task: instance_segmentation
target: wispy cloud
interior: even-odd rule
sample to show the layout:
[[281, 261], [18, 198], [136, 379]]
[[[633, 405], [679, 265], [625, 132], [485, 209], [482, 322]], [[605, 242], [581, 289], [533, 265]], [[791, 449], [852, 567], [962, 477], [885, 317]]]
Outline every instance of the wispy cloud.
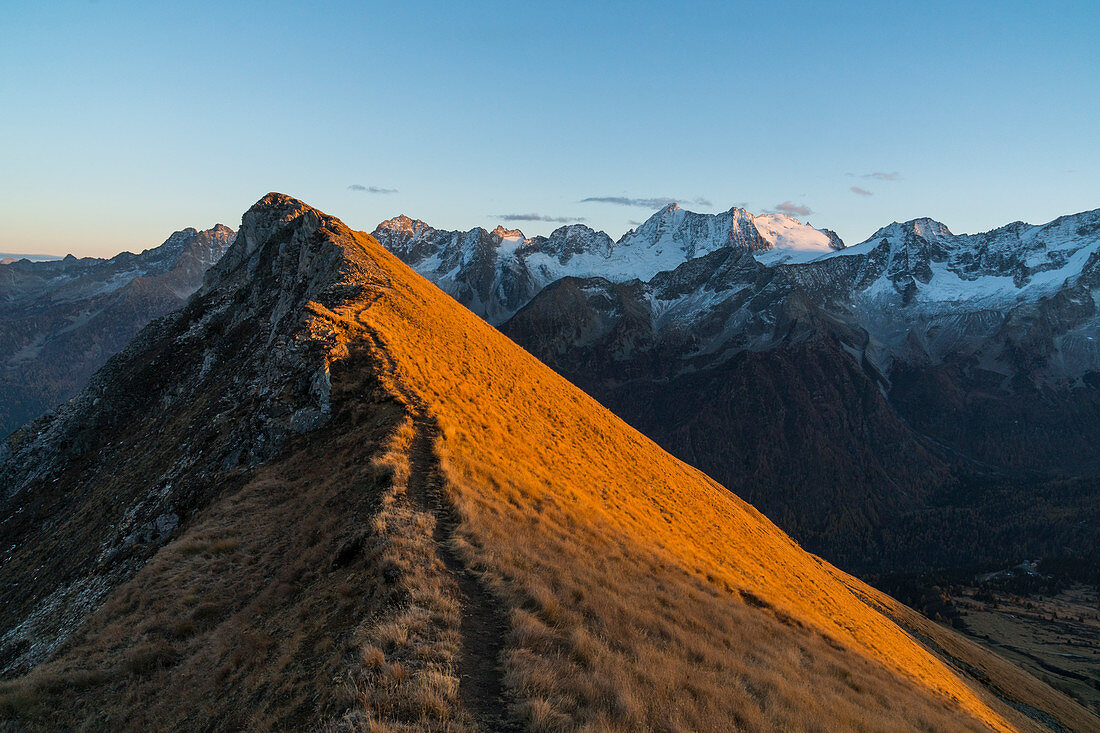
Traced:
[[857, 186], [852, 186], [849, 190], [853, 193], [862, 196], [871, 196], [874, 194], [870, 191]]
[[785, 201], [775, 206], [776, 211], [792, 216], [800, 216], [805, 217], [813, 214], [813, 210], [807, 206], [798, 204], [789, 201]]
[[902, 180], [900, 173], [896, 171], [891, 172], [873, 172], [864, 174], [860, 177], [867, 179], [871, 179], [883, 181], [897, 181]]
[[353, 184], [348, 186], [348, 190], [359, 192], [374, 194], [389, 194], [398, 193], [397, 189], [368, 186], [360, 184]]
[[570, 217], [552, 216], [535, 213], [527, 213], [525, 214], [503, 214], [497, 215], [497, 218], [506, 221], [528, 221], [558, 223], [574, 223], [588, 221], [583, 217]]
[[673, 203], [681, 202], [708, 207], [712, 206], [711, 202], [705, 198], [699, 197], [690, 200], [667, 197], [640, 197], [600, 196], [581, 199], [580, 203], [607, 203], [625, 206], [653, 209], [661, 208]]

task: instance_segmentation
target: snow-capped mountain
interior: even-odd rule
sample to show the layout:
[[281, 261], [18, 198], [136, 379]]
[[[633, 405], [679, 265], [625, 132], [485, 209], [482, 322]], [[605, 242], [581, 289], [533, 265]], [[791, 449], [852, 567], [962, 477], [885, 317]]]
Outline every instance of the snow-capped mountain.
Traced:
[[[798, 261], [773, 264], [739, 244], [702, 254], [644, 280], [623, 281], [615, 276], [562, 279], [551, 284], [501, 326], [502, 331], [668, 449], [750, 499], [812, 549], [856, 567], [883, 569], [906, 544], [884, 545], [882, 531], [896, 518], [901, 524], [890, 532], [913, 533], [905, 517], [926, 516], [933, 534], [952, 521], [929, 506], [966, 507], [977, 517], [992, 517], [1007, 495], [1038, 517], [1055, 507], [1062, 540], [1082, 526], [1078, 506], [1034, 505], [1025, 488], [994, 499], [950, 493], [975, 473], [1038, 477], [1054, 471], [1091, 475], [1100, 470], [1100, 317], [1098, 311], [1100, 210], [1063, 217], [1044, 225], [1014, 224], [981, 234], [957, 235], [930, 218], [890, 224], [861, 244]], [[1000, 530], [1002, 520], [974, 519], [975, 537], [943, 548], [975, 558], [990, 548], [988, 532]], [[933, 562], [951, 563], [959, 559], [945, 554]]]
[[502, 323], [549, 283], [564, 277], [604, 277], [617, 282], [645, 280], [695, 258], [730, 247], [748, 251], [759, 261], [770, 264], [808, 261], [843, 248], [843, 244], [834, 233], [816, 229], [782, 214], [755, 215], [736, 207], [719, 214], [698, 214], [670, 204], [615, 242], [605, 233], [580, 224], [560, 227], [548, 236], [527, 238], [517, 229], [498, 227], [491, 232], [478, 228], [466, 232], [438, 230], [404, 215], [381, 223], [372, 235], [392, 252], [476, 313], [493, 323]]
[[827, 309], [867, 330], [874, 342], [876, 360], [889, 370], [892, 360], [941, 362], [951, 358], [976, 357], [985, 369], [1011, 377], [1015, 371], [1003, 342], [1027, 340], [1037, 360], [1030, 366], [1046, 379], [1076, 379], [1089, 371], [1100, 370], [1100, 321], [1097, 317], [1095, 290], [1100, 286], [1100, 209], [1063, 217], [1039, 226], [1018, 222], [988, 232], [971, 235], [953, 235], [943, 224], [924, 218], [881, 228], [867, 241], [799, 267], [784, 268], [788, 275]]

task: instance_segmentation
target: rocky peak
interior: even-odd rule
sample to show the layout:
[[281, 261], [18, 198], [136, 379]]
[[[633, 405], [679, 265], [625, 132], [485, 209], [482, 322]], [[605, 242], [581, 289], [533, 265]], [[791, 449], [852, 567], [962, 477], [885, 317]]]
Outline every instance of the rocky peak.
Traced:
[[611, 254], [614, 243], [606, 233], [594, 230], [583, 224], [572, 224], [556, 228], [548, 237], [536, 236], [529, 240], [520, 254], [540, 252], [557, 258], [560, 264], [566, 264], [574, 255], [590, 253], [606, 258]]
[[954, 236], [945, 224], [927, 217], [922, 217], [903, 222], [894, 222], [880, 229], [873, 235], [872, 239], [887, 237], [903, 237], [907, 235], [915, 235], [930, 242]]
[[378, 229], [396, 232], [412, 233], [424, 229], [431, 229], [431, 227], [424, 222], [418, 219], [413, 219], [406, 215], [402, 214], [398, 216], [382, 222], [378, 225]]
[[[269, 193], [244, 214], [239, 232], [219, 263], [209, 270], [200, 295], [221, 291], [247, 290], [254, 299], [262, 300], [277, 294], [285, 310], [303, 307], [307, 300], [318, 298], [326, 289], [339, 284], [350, 285], [353, 272], [370, 266], [359, 261], [358, 246], [351, 230], [340, 221], [284, 194]], [[278, 321], [277, 312], [261, 314]]]
[[826, 228], [818, 229], [829, 238], [830, 247], [834, 250], [839, 250], [844, 249], [846, 245], [838, 234], [834, 231]]
[[523, 232], [519, 229], [508, 229], [499, 224], [497, 227], [492, 230], [491, 234], [499, 240], [508, 239], [517, 239], [521, 241], [525, 239]]
[[421, 220], [410, 218], [404, 214], [380, 223], [372, 234], [385, 247], [407, 263], [414, 264], [435, 253], [453, 233], [437, 230]]

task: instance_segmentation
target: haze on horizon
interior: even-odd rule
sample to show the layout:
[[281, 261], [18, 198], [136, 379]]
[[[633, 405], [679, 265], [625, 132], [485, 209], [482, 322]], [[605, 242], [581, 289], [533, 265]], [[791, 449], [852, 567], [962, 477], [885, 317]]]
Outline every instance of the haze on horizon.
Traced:
[[365, 231], [401, 212], [444, 228], [503, 225], [539, 235], [578, 219], [616, 238], [670, 198], [697, 212], [741, 205], [756, 213], [780, 209], [857, 243], [888, 222], [931, 215], [957, 232], [985, 230], [1020, 218], [1035, 223], [1100, 206], [1100, 152], [1095, 143], [1100, 113], [1100, 9], [1093, 3], [907, 3], [902, 6], [854, 3], [689, 3], [675, 8], [656, 3], [558, 3], [546, 8], [502, 3], [335, 4], [322, 13], [284, 2], [175, 6], [104, 1], [32, 5], [2, 1], [5, 23], [0, 29], [0, 140], [0, 251], [107, 256], [157, 245], [176, 229], [238, 223], [242, 211], [269, 190], [300, 196]]

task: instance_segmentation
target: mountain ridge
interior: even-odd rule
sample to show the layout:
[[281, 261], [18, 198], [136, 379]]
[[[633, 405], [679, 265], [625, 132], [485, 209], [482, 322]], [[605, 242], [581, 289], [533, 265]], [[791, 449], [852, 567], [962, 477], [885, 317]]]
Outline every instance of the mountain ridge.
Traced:
[[146, 323], [179, 307], [201, 284], [204, 271], [222, 255], [234, 235], [232, 230], [220, 224], [208, 230], [185, 229], [174, 233], [161, 245], [136, 254], [125, 252], [108, 259], [68, 257], [56, 260], [33, 262], [24, 260], [5, 265], [0, 272], [0, 435], [5, 435], [23, 423], [75, 394], [99, 367], [124, 346]]
[[548, 236], [524, 237], [519, 229], [507, 230], [501, 225], [491, 232], [479, 227], [465, 232], [438, 230], [404, 215], [382, 222], [372, 233], [384, 246], [487, 320], [498, 325], [553, 280], [563, 277], [609, 276], [617, 280], [646, 279], [688, 260], [728, 246], [743, 248], [771, 263], [805, 259], [844, 247], [836, 234], [819, 231], [783, 214], [754, 215], [736, 206], [720, 214], [696, 214], [671, 203], [614, 242], [607, 234], [578, 223], [559, 227]]
[[[6, 664], [35, 645], [12, 646], [12, 629], [72, 629], [64, 644], [43, 652], [31, 673], [3, 685], [3, 709], [41, 725], [121, 719], [191, 726], [215, 720], [315, 727], [322, 724], [474, 727], [488, 722], [487, 701], [513, 724], [593, 725], [622, 730], [659, 726], [767, 728], [812, 720], [884, 730], [902, 727], [1033, 729], [1037, 726], [886, 618], [906, 611], [800, 549], [759, 513], [695, 469], [676, 460], [400, 263], [371, 238], [289, 197], [270, 193], [246, 214], [239, 237], [185, 308], [149, 326], [67, 409], [19, 431], [5, 445], [4, 476], [27, 476], [0, 522], [17, 540], [5, 568], [0, 630]], [[1088, 714], [1031, 678], [941, 629], [918, 627], [1013, 699], [1041, 708], [1074, 728], [1090, 724]], [[500, 654], [468, 656], [480, 633], [462, 617], [488, 602], [507, 626]], [[31, 606], [114, 571], [102, 596], [57, 618], [55, 601], [39, 614]], [[128, 546], [125, 539], [169, 512], [177, 516]], [[57, 705], [54, 691], [80, 688], [68, 705]], [[302, 408], [318, 419], [295, 423]], [[38, 520], [55, 517], [48, 535]]]

